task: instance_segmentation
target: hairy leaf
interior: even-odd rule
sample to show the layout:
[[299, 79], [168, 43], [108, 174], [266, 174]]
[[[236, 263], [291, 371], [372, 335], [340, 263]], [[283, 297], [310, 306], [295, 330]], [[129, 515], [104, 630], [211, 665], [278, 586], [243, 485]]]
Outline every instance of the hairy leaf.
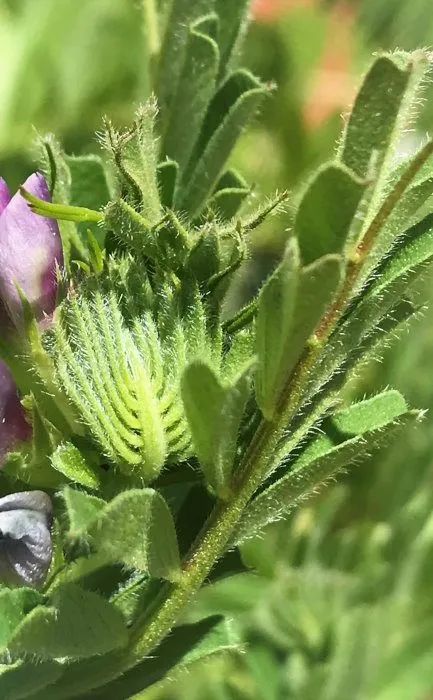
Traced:
[[100, 485], [100, 479], [96, 471], [86, 460], [80, 450], [71, 443], [67, 443], [58, 446], [51, 458], [51, 462], [54, 468], [59, 472], [63, 474], [70, 480], [88, 488], [97, 490]]
[[195, 623], [178, 626], [149, 657], [125, 673], [118, 679], [99, 689], [83, 695], [82, 700], [126, 700], [134, 694], [142, 691], [170, 675], [187, 668], [193, 664], [225, 651], [237, 651], [240, 647], [237, 632], [231, 623], [218, 616], [212, 616]]
[[326, 254], [343, 252], [348, 236], [351, 224], [354, 218], [366, 185], [361, 181], [348, 169], [340, 165], [331, 163], [323, 168], [318, 172], [306, 191], [300, 203], [295, 220], [295, 233], [298, 238], [302, 262], [308, 264]]
[[202, 363], [196, 362], [190, 364], [184, 374], [182, 385], [182, 395], [195, 449], [206, 479], [216, 493], [225, 498], [229, 489], [236, 451], [238, 430], [249, 394], [251, 364], [227, 386], [222, 385], [210, 367]]
[[309, 338], [314, 331], [324, 311], [331, 300], [339, 285], [341, 272], [341, 262], [338, 256], [325, 256], [309, 266], [302, 269], [295, 284], [289, 281], [293, 276], [294, 265], [297, 266], [295, 244], [291, 242], [288, 246], [284, 260], [263, 288], [260, 296], [257, 320], [257, 347], [258, 351], [257, 398], [260, 407], [266, 417], [271, 419], [277, 406], [279, 395], [292, 372]]
[[33, 655], [46, 660], [64, 657], [79, 658], [102, 654], [127, 644], [127, 629], [121, 613], [113, 606], [96, 593], [86, 591], [74, 584], [70, 583], [53, 590], [49, 606], [38, 606], [29, 613], [17, 629], [9, 645], [11, 651]]
[[192, 219], [201, 212], [207, 198], [214, 188], [222, 170], [243, 128], [250, 121], [267, 92], [266, 88], [247, 71], [238, 71], [229, 78], [222, 86], [209, 106], [208, 112], [198, 141], [195, 148], [189, 165], [185, 173], [181, 196], [176, 201], [177, 207], [187, 212]]
[[338, 471], [344, 469], [364, 456], [366, 449], [372, 451], [395, 437], [401, 429], [419, 420], [419, 413], [408, 411], [404, 401], [398, 392], [389, 391], [343, 410], [331, 418], [330, 432], [314, 439], [295, 462], [288, 473], [258, 495], [249, 506], [236, 534], [235, 540], [237, 544], [259, 532], [266, 524], [276, 520], [291, 509], [302, 499]]
[[89, 534], [97, 551], [114, 563], [122, 563], [129, 567], [137, 569], [157, 578], [177, 579], [180, 571], [179, 553], [173, 520], [168, 506], [160, 494], [152, 489], [131, 489], [120, 494], [114, 498], [88, 527]]
[[218, 46], [212, 37], [207, 33], [209, 21], [204, 18], [190, 26], [185, 53], [185, 60], [171, 104], [170, 114], [166, 122], [162, 146], [162, 154], [178, 163], [181, 176], [188, 163], [193, 147], [201, 128], [208, 105], [213, 96], [218, 71], [219, 59]]

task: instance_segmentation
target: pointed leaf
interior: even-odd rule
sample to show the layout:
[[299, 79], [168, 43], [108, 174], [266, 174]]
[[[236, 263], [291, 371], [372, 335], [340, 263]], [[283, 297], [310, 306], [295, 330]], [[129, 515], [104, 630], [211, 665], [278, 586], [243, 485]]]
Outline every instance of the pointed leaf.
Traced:
[[100, 480], [99, 476], [93, 467], [88, 463], [83, 455], [77, 447], [71, 443], [65, 443], [58, 446], [51, 458], [51, 462], [54, 468], [59, 472], [63, 474], [70, 480], [88, 488], [96, 490], [100, 487]]
[[425, 268], [425, 264], [433, 260], [433, 214], [427, 217], [407, 231], [396, 244], [394, 253], [383, 265], [372, 279], [370, 286], [363, 290], [363, 295], [353, 307], [347, 317], [336, 330], [329, 340], [322, 359], [321, 368], [316, 371], [312, 390], [315, 391], [321, 385], [325, 383], [350, 355], [354, 353], [359, 357], [364, 346], [368, 347], [370, 336], [385, 325], [387, 317], [393, 309], [397, 308], [410, 285]]
[[282, 383], [287, 375], [286, 370], [286, 352], [287, 346], [290, 341], [298, 292], [300, 265], [298, 249], [296, 240], [292, 239], [288, 245], [281, 263], [262, 288], [259, 299], [256, 326], [256, 337], [258, 364], [255, 383], [257, 400], [264, 415], [268, 418], [272, 417], [278, 399], [278, 395], [282, 388]]
[[228, 4], [226, 0], [215, 0], [215, 9], [219, 16], [220, 24], [218, 35], [218, 42], [220, 49], [221, 58], [220, 67], [220, 77], [224, 77], [224, 75], [231, 66], [235, 57], [244, 33], [246, 29], [250, 0], [231, 0]]
[[271, 419], [276, 408], [281, 393], [304, 349], [307, 341], [315, 329], [338, 287], [341, 279], [341, 259], [337, 256], [325, 256], [301, 271], [296, 286], [289, 287], [288, 277], [293, 275], [290, 250], [294, 244], [290, 244], [282, 264], [270, 279], [261, 292], [257, 317], [258, 376], [257, 381], [257, 401], [266, 418]]
[[176, 532], [171, 513], [165, 501], [159, 493], [152, 489], [131, 489], [116, 496], [103, 510], [89, 528], [89, 533], [98, 552], [106, 556], [107, 560], [116, 563], [122, 563], [126, 566], [138, 569], [156, 578], [165, 578], [176, 581], [180, 572], [180, 563]]
[[106, 141], [110, 146], [119, 177], [128, 193], [128, 200], [140, 209], [140, 213], [153, 225], [157, 224], [162, 217], [162, 210], [159, 196], [157, 176], [158, 156], [158, 145], [154, 130], [157, 113], [157, 107], [154, 99], [150, 99], [147, 103], [140, 107], [136, 113], [133, 126], [127, 131], [119, 135], [114, 133], [112, 127], [108, 124], [109, 136]]
[[34, 661], [19, 661], [12, 664], [4, 665], [0, 664], [0, 697], [4, 700], [23, 700], [26, 698], [31, 698], [33, 694], [38, 692], [55, 682], [62, 675], [62, 664], [51, 661], [41, 662], [35, 664]]
[[150, 656], [109, 684], [101, 688], [90, 692], [83, 696], [82, 700], [127, 700], [137, 693], [142, 692], [159, 681], [191, 665], [221, 652], [236, 651], [240, 649], [240, 644], [237, 632], [232, 623], [225, 620], [220, 616], [215, 615], [195, 623], [181, 625], [175, 628], [172, 632]]
[[[71, 177], [70, 194], [69, 205], [84, 207], [97, 211], [103, 208], [111, 198], [112, 193], [110, 191], [104, 164], [101, 158], [93, 154], [78, 156], [66, 156], [65, 161], [69, 168]], [[83, 238], [89, 225], [99, 245], [103, 246], [104, 229], [96, 225], [87, 223], [78, 224], [78, 228]]]
[[373, 248], [369, 254], [362, 268], [362, 275], [356, 288], [360, 288], [369, 274], [390, 251], [394, 245], [399, 245], [399, 239], [410, 226], [416, 223], [416, 216], [433, 194], [433, 175], [414, 183], [405, 193], [395, 207], [392, 213], [378, 234]]
[[190, 26], [185, 53], [185, 59], [174, 96], [172, 100], [170, 114], [166, 123], [163, 140], [162, 155], [177, 161], [181, 175], [187, 165], [195, 143], [200, 131], [208, 105], [212, 98], [214, 92], [219, 62], [219, 53], [217, 44], [206, 31], [208, 22], [205, 18]]
[[149, 220], [145, 218], [140, 214], [129, 204], [125, 200], [121, 199], [109, 204], [106, 208], [104, 214], [104, 224], [106, 229], [112, 230], [115, 237], [129, 249], [141, 256], [146, 256], [152, 259], [156, 259], [158, 255], [158, 244], [156, 236]]
[[236, 215], [242, 204], [251, 192], [251, 190], [245, 180], [238, 175], [236, 171], [230, 170], [221, 176], [218, 182], [213, 195], [209, 203], [210, 209], [215, 211], [218, 217], [224, 221], [228, 221]]
[[69, 526], [68, 537], [75, 539], [86, 536], [89, 524], [93, 522], [98, 514], [104, 507], [107, 504], [101, 499], [70, 487], [66, 487], [62, 492], [63, 499], [64, 499], [69, 522]]
[[[52, 198], [52, 203], [69, 204], [71, 195], [71, 187], [72, 181], [70, 169], [67, 163], [65, 155], [60, 145], [53, 136], [48, 136], [38, 139], [37, 145], [40, 153], [41, 166], [43, 171], [46, 176]], [[61, 236], [66, 265], [68, 266], [70, 261], [71, 252], [74, 247], [83, 259], [86, 259], [86, 251], [79, 234], [77, 226], [73, 221], [59, 221], [58, 223]]]
[[[236, 545], [255, 535], [267, 524], [278, 519], [334, 474], [364, 457], [367, 448], [369, 452], [396, 437], [403, 428], [419, 420], [419, 412], [408, 411], [403, 398], [396, 391], [390, 391], [341, 411], [331, 421], [332, 429], [329, 434], [322, 435], [313, 440], [296, 461], [287, 474], [257, 496], [250, 505], [240, 524], [234, 540]], [[335, 433], [339, 433], [339, 425], [343, 429], [340, 434], [343, 441], [335, 443]], [[344, 429], [353, 436], [345, 440]]]
[[7, 645], [15, 630], [30, 610], [42, 601], [39, 593], [33, 589], [23, 587], [12, 590], [5, 588], [0, 590], [0, 650], [3, 651]]
[[198, 141], [195, 148], [188, 168], [185, 174], [181, 197], [177, 202], [177, 207], [187, 212], [192, 219], [201, 212], [207, 198], [214, 188], [221, 172], [241, 132], [254, 115], [258, 107], [269, 90], [246, 71], [239, 71], [230, 77], [220, 89], [211, 103]]
[[128, 639], [127, 630], [123, 617], [117, 609], [96, 593], [86, 591], [71, 582], [56, 589], [52, 594], [49, 606], [38, 606], [29, 613], [18, 628], [9, 646], [11, 651], [22, 654], [31, 654], [43, 659], [53, 659], [65, 657], [80, 658], [103, 654], [125, 645]]
[[222, 385], [210, 367], [198, 361], [190, 364], [184, 374], [182, 381], [182, 395], [196, 453], [208, 482], [220, 497], [225, 497], [230, 486], [230, 481], [235, 459], [239, 426], [249, 394], [250, 386], [249, 380], [251, 365], [235, 378], [232, 384], [227, 386]]
[[213, 10], [213, 0], [177, 0], [171, 3], [170, 12], [166, 25], [160, 55], [160, 60], [157, 81], [157, 93], [158, 103], [164, 124], [169, 116], [173, 100], [184, 64], [187, 47], [187, 38], [190, 26], [202, 17], [207, 15]]
[[340, 151], [342, 161], [361, 178], [368, 178], [372, 156], [374, 155], [374, 169], [379, 173], [395, 145], [394, 141], [400, 136], [398, 127], [403, 128], [406, 110], [412, 106], [413, 92], [419, 82], [426, 67], [426, 61], [422, 53], [406, 54], [402, 52], [392, 56], [378, 56], [366, 76], [357, 96], [344, 133]]
[[177, 163], [170, 160], [166, 160], [158, 164], [157, 173], [158, 184], [162, 207], [170, 209], [173, 207], [174, 195], [179, 174], [179, 167]]
[[328, 253], [341, 253], [344, 249], [351, 225], [356, 213], [366, 185], [360, 180], [348, 169], [335, 163], [322, 167], [317, 174], [306, 191], [300, 203], [295, 220], [295, 233], [298, 238], [303, 263], [308, 264]]

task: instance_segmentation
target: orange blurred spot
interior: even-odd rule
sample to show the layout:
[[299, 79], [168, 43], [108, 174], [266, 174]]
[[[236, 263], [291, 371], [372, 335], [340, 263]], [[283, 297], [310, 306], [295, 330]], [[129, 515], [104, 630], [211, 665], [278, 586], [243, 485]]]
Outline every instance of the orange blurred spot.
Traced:
[[311, 90], [304, 109], [304, 114], [307, 124], [311, 127], [317, 126], [335, 111], [342, 110], [350, 103], [353, 96], [354, 86], [350, 68], [353, 54], [352, 47], [352, 28], [355, 17], [353, 9], [345, 5], [337, 5], [330, 11], [328, 19], [327, 36], [323, 53]]
[[253, 16], [260, 21], [272, 20], [280, 16], [289, 10], [297, 7], [308, 6], [314, 4], [315, 0], [255, 0], [252, 7]]

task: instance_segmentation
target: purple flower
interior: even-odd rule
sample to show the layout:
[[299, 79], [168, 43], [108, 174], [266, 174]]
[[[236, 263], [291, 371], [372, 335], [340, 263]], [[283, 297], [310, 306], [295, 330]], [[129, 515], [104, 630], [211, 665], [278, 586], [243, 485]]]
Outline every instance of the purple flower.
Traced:
[[32, 432], [31, 428], [25, 419], [25, 414], [18, 395], [16, 386], [6, 365], [0, 359], [0, 465], [9, 451], [18, 443], [30, 440]]
[[40, 586], [43, 582], [50, 566], [52, 555], [52, 541], [50, 532], [52, 517], [52, 505], [48, 495], [40, 491], [14, 493], [0, 499], [0, 581], [13, 585]]
[[9, 202], [11, 198], [9, 190], [7, 185], [3, 178], [0, 177], [0, 215], [6, 207]]
[[[9, 316], [18, 329], [22, 324], [22, 306], [17, 286], [20, 288], [32, 306], [36, 319], [41, 323], [45, 323], [52, 315], [56, 305], [57, 289], [58, 285], [57, 268], [63, 267], [63, 251], [57, 222], [53, 219], [42, 217], [32, 212], [21, 194], [17, 193], [11, 198], [5, 182], [0, 179], [0, 298]], [[32, 194], [46, 201], [50, 201], [50, 194], [44, 177], [39, 173], [33, 173], [22, 186]]]

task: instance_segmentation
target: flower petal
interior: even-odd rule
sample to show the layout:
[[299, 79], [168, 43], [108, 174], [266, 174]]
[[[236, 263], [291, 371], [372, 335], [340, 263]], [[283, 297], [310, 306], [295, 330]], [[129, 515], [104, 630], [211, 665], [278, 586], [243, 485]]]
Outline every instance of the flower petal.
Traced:
[[[57, 279], [57, 267], [63, 267], [63, 252], [57, 221], [33, 213], [20, 193], [16, 193], [4, 209], [0, 217], [0, 295], [12, 320], [18, 328], [22, 322], [22, 307], [17, 288], [19, 286], [31, 304], [38, 322], [52, 314], [55, 308], [58, 284]], [[50, 196], [45, 179], [40, 173], [34, 173], [26, 181], [23, 186], [26, 190], [40, 198], [49, 201]]]
[[[31, 439], [32, 431], [31, 427], [26, 421], [24, 411], [19, 399], [16, 387], [8, 368], [1, 360], [0, 363], [0, 463], [8, 452], [14, 447], [16, 443], [27, 441]], [[0, 509], [1, 505], [2, 498], [0, 499]]]
[[6, 207], [9, 202], [11, 198], [10, 192], [8, 187], [4, 179], [0, 177], [0, 215]]
[[37, 586], [43, 583], [50, 565], [52, 556], [52, 540], [47, 520], [44, 514], [33, 510], [17, 509], [0, 512], [0, 578], [10, 584]]

